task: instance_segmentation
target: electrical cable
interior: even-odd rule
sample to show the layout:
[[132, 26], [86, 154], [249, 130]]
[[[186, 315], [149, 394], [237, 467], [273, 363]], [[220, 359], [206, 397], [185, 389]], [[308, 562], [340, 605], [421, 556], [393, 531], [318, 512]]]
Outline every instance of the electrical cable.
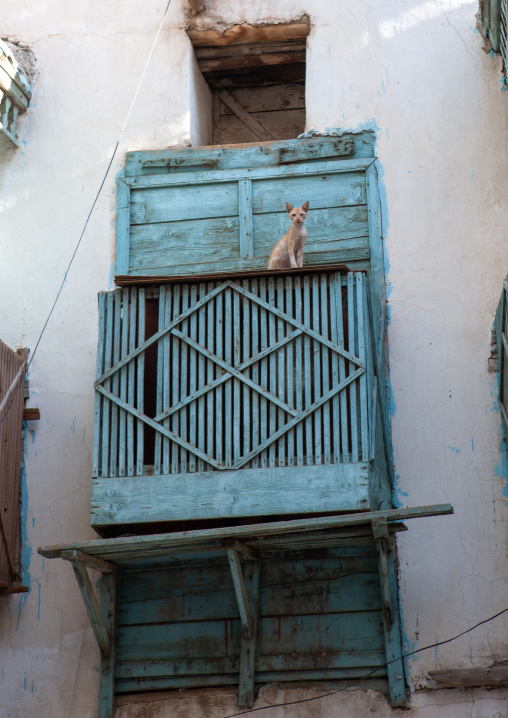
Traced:
[[[82, 241], [91, 217], [103, 188], [115, 157], [130, 116], [140, 90], [143, 79], [146, 72], [170, 5], [172, 0], [168, 0], [167, 4], [146, 61], [135, 92], [125, 119], [106, 170], [87, 217], [78, 241], [69, 262], [55, 299], [43, 326], [36, 343], [35, 347], [27, 364], [26, 371], [28, 373], [31, 364], [35, 356], [50, 319], [53, 313], [66, 281], [69, 272]], [[14, 400], [14, 396], [0, 421], [0, 428], [6, 419]]]
[[259, 707], [250, 709], [226, 716], [225, 718], [234, 718], [251, 713], [269, 709], [305, 703], [325, 698], [340, 693], [353, 687], [372, 676], [380, 670], [400, 660], [407, 658], [420, 652], [446, 644], [456, 640], [462, 636], [508, 612], [508, 608], [506, 608], [490, 617], [479, 622], [471, 627], [451, 638], [428, 645], [415, 650], [391, 660], [378, 667], [346, 686], [323, 694], [305, 699]]

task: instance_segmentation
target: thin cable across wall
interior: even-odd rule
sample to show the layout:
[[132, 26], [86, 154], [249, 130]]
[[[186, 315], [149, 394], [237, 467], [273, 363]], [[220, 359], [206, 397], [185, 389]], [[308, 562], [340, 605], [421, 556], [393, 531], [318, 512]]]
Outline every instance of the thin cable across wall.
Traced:
[[490, 617], [479, 622], [468, 629], [450, 638], [420, 648], [402, 655], [387, 662], [347, 685], [341, 688], [320, 695], [304, 699], [265, 706], [249, 709], [226, 716], [224, 718], [234, 718], [248, 714], [274, 708], [296, 705], [310, 702], [322, 699], [343, 692], [352, 688], [371, 677], [381, 669], [386, 667], [394, 663], [426, 650], [433, 649], [456, 640], [462, 636], [469, 633], [478, 627], [487, 623], [508, 612], [508, 608], [506, 608]]

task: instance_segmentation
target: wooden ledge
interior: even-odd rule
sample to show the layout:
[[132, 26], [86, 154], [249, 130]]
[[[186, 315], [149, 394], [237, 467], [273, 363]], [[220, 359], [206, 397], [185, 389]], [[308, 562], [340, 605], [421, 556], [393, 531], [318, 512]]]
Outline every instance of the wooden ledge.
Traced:
[[460, 687], [464, 688], [468, 687], [499, 686], [508, 684], [508, 665], [498, 665], [484, 668], [443, 670], [439, 671], [429, 671], [429, 677], [441, 686], [445, 688]]
[[[116, 564], [127, 564], [135, 560], [143, 560], [155, 557], [169, 557], [182, 552], [227, 551], [228, 544], [223, 543], [229, 539], [236, 539], [255, 551], [275, 551], [339, 545], [342, 531], [350, 541], [349, 531], [364, 526], [363, 534], [373, 540], [372, 521], [377, 518], [386, 519], [390, 530], [405, 530], [404, 524], [398, 523], [407, 519], [452, 514], [454, 508], [449, 504], [436, 505], [334, 516], [292, 520], [230, 527], [187, 531], [172, 533], [97, 540], [39, 547], [38, 552], [46, 558], [60, 558], [65, 551], [77, 551]], [[353, 534], [354, 540], [359, 539]]]
[[[309, 35], [311, 27], [308, 15], [304, 15], [296, 22], [257, 26], [246, 23], [234, 25], [222, 33], [218, 30], [212, 29], [202, 30], [195, 28], [188, 28], [187, 33], [194, 47], [224, 46], [229, 45], [255, 43], [278, 43], [293, 40], [305, 39]], [[193, 4], [201, 6], [202, 2], [194, 0]]]

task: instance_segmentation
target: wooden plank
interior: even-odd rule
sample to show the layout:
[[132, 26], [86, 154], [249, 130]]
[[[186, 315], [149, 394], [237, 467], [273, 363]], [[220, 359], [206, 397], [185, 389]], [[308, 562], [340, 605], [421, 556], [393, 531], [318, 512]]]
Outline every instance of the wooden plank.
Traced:
[[280, 23], [272, 25], [252, 25], [245, 23], [234, 25], [222, 33], [216, 30], [202, 30], [190, 28], [186, 31], [193, 46], [198, 47], [221, 46], [238, 44], [271, 42], [272, 43], [281, 43], [291, 40], [305, 39], [311, 30], [308, 22], [297, 21], [290, 23]]
[[[331, 175], [363, 172], [374, 163], [372, 158], [342, 159], [331, 160], [325, 159], [317, 159], [313, 161], [308, 161], [303, 152], [302, 162], [298, 162], [298, 148], [294, 147], [292, 164], [279, 164], [275, 166], [229, 169], [226, 173], [222, 170], [196, 171], [190, 171], [178, 174], [152, 174], [125, 178], [125, 182], [137, 190], [171, 187], [175, 190], [178, 186], [184, 191], [186, 187], [201, 185], [200, 192], [204, 194], [204, 190], [217, 191], [218, 210], [222, 208], [221, 204], [220, 189], [217, 185], [226, 185], [224, 192], [234, 190], [238, 181], [242, 179], [263, 180], [274, 178], [279, 179], [317, 175]], [[142, 194], [136, 191], [136, 220], [140, 223], [146, 218], [140, 205]], [[188, 200], [182, 195], [180, 211], [189, 211], [184, 209]], [[237, 212], [237, 196], [235, 195], [234, 212]], [[161, 195], [150, 194], [151, 198], [165, 196]], [[283, 147], [280, 151], [286, 157], [286, 151]], [[163, 205], [166, 200], [160, 199], [158, 203]], [[195, 211], [200, 212], [202, 208], [196, 207]], [[208, 200], [207, 213], [211, 204]], [[177, 204], [175, 211], [179, 210]], [[214, 216], [223, 216], [219, 214]]]
[[[181, 397], [180, 370], [180, 362], [172, 361], [172, 405], [177, 404]], [[180, 300], [181, 286], [177, 285], [173, 287], [173, 315], [172, 320], [174, 323], [180, 314]], [[172, 457], [172, 473], [178, 473], [180, 469], [180, 450], [178, 446], [174, 446], [171, 453]], [[171, 336], [172, 348], [172, 356], [180, 356], [180, 342], [178, 338]], [[179, 427], [179, 417], [176, 412], [172, 417], [171, 422], [171, 431], [178, 435]]]
[[[210, 220], [215, 218], [238, 217], [238, 180], [247, 179], [242, 177], [235, 181], [229, 181], [218, 183], [202, 182], [198, 188], [194, 183], [183, 183], [179, 186], [167, 185], [133, 188], [131, 204], [131, 226], [170, 221], [175, 222], [179, 221], [186, 222], [192, 220], [203, 219]], [[203, 173], [186, 173], [195, 176]], [[199, 201], [197, 201], [197, 192], [199, 192]], [[138, 186], [141, 180], [146, 178], [139, 178]]]
[[405, 691], [404, 670], [402, 658], [402, 649], [398, 608], [397, 587], [393, 556], [391, 548], [391, 540], [388, 530], [386, 518], [382, 517], [375, 517], [372, 521], [372, 526], [378, 552], [379, 569], [383, 606], [383, 618], [390, 697], [391, 707], [405, 707], [406, 701]]
[[[347, 515], [313, 518], [265, 523], [216, 529], [205, 529], [154, 535], [95, 540], [39, 547], [38, 553], [47, 558], [59, 558], [63, 550], [78, 550], [94, 556], [116, 561], [130, 557], [154, 556], [156, 551], [166, 552], [173, 548], [218, 541], [230, 538], [241, 540], [248, 540], [251, 546], [254, 538], [271, 536], [297, 532], [318, 531], [329, 529], [371, 524], [373, 518], [384, 517], [390, 522], [406, 520], [410, 518], [419, 518], [444, 515], [454, 513], [453, 508], [450, 504], [433, 504], [435, 505], [393, 509], [382, 511], [355, 513]], [[214, 476], [223, 476], [222, 472]], [[324, 467], [318, 467], [320, 472]]]
[[274, 52], [293, 52], [305, 50], [306, 44], [304, 40], [291, 40], [284, 43], [254, 43], [237, 45], [213, 46], [195, 48], [194, 53], [197, 60], [216, 58], [225, 58], [252, 55], [258, 55], [263, 52], [267, 53]]
[[203, 74], [212, 73], [219, 71], [223, 72], [240, 69], [259, 69], [263, 70], [270, 66], [276, 66], [292, 64], [301, 64], [305, 65], [306, 59], [306, 51], [305, 47], [298, 44], [277, 48], [268, 48], [260, 46], [260, 52], [230, 54], [226, 55], [205, 57], [202, 55], [197, 58], [199, 68]]
[[[373, 157], [374, 134], [370, 132], [346, 133], [340, 136], [293, 139], [281, 141], [248, 144], [241, 147], [224, 145], [152, 151], [127, 152], [126, 176], [137, 180], [144, 175], [186, 173], [193, 171], [214, 171], [233, 170], [242, 168], [277, 167], [289, 162], [310, 162], [327, 158], [343, 158], [348, 155], [353, 155], [355, 159]], [[236, 88], [239, 97], [248, 103], [249, 99], [245, 92], [257, 88]], [[214, 91], [214, 96], [218, 96], [218, 91]]]
[[[252, 448], [258, 445], [260, 434], [260, 403], [264, 402], [257, 393], [252, 393], [251, 412], [250, 435], [247, 440], [246, 453]], [[259, 311], [257, 305], [252, 301], [248, 303], [250, 311], [250, 317], [247, 313], [247, 323], [250, 319], [250, 329], [252, 350], [252, 354], [256, 355], [260, 353], [262, 339], [260, 329], [260, 320]], [[259, 383], [261, 370], [260, 363], [254, 363], [250, 370], [250, 377], [255, 383]], [[257, 296], [259, 295], [259, 286], [258, 279], [254, 277], [250, 281], [250, 291]], [[259, 457], [255, 457], [251, 463], [251, 468], [257, 468], [259, 465]]]
[[[121, 291], [122, 295], [121, 346], [121, 359], [129, 355], [129, 289], [124, 287]], [[126, 476], [127, 460], [127, 415], [125, 411], [120, 411], [119, 422], [119, 443], [118, 455], [119, 457], [118, 466], [119, 476]], [[120, 372], [120, 398], [127, 402], [128, 396], [128, 366], [124, 366]]]
[[99, 718], [114, 718], [115, 708], [115, 681], [116, 647], [117, 593], [115, 573], [103, 573], [101, 580], [101, 617], [109, 638], [110, 651], [107, 655], [101, 654], [100, 682]]
[[[298, 412], [301, 413], [304, 405], [304, 388], [306, 384], [304, 380], [303, 363], [304, 340], [302, 336], [297, 339], [295, 349], [295, 386], [296, 400], [295, 404]], [[294, 316], [297, 321], [302, 323], [303, 319], [302, 298], [302, 279], [299, 275], [293, 279], [295, 291], [295, 305]], [[295, 428], [296, 460], [298, 466], [303, 466], [304, 462], [304, 453], [303, 426], [300, 422]]]
[[275, 139], [267, 128], [257, 119], [248, 112], [228, 90], [222, 89], [220, 92], [220, 98], [223, 103], [229, 107], [232, 111], [251, 131], [260, 141], [272, 140]]
[[23, 413], [23, 421], [29, 421], [40, 420], [40, 409], [36, 407], [32, 407], [28, 408], [24, 408]]
[[240, 235], [239, 239], [240, 251], [240, 258], [245, 258], [254, 256], [253, 221], [252, 214], [252, 182], [249, 180], [241, 180], [239, 183], [239, 229]]
[[[153, 521], [254, 516], [331, 511], [351, 511], [368, 509], [368, 466], [364, 464], [313, 466], [284, 468], [280, 467], [213, 472], [195, 473], [191, 476], [160, 475], [155, 482], [133, 477], [95, 480], [92, 487], [92, 525], [123, 524]], [[279, 491], [282, 484], [286, 491]]]
[[[305, 110], [305, 85], [285, 83], [265, 87], [253, 87], [235, 88], [234, 92], [235, 96], [245, 109], [250, 113], [257, 112], [264, 113], [276, 111]], [[222, 116], [230, 116], [234, 113], [227, 106], [221, 103], [219, 110]]]
[[130, 213], [130, 198], [131, 190], [129, 185], [120, 177], [117, 182], [117, 204], [116, 227], [116, 248], [115, 252], [116, 262], [116, 274], [127, 274], [129, 270], [129, 236], [131, 220]]
[[239, 706], [252, 707], [255, 697], [255, 674], [258, 633], [260, 604], [259, 600], [260, 580], [260, 567], [259, 562], [249, 563], [245, 567], [245, 580], [247, 597], [251, 620], [250, 636], [242, 636], [240, 659], [239, 695], [238, 700]]
[[[144, 355], [139, 355], [137, 361], [137, 369], [136, 406], [140, 412], [144, 413], [144, 387], [145, 365], [145, 359]], [[144, 474], [144, 425], [142, 421], [138, 419], [136, 423], [137, 431], [136, 454], [136, 474], [139, 476]], [[145, 316], [146, 308], [144, 288], [140, 287], [138, 290], [138, 307], [137, 346], [141, 345], [145, 340]]]
[[454, 669], [434, 671], [429, 671], [429, 677], [443, 687], [448, 688], [456, 687], [463, 688], [490, 686], [502, 686], [508, 684], [508, 666], [504, 665], [494, 665], [483, 668], [476, 668]]
[[[243, 428], [241, 440], [241, 446], [238, 453], [243, 456], [249, 452], [254, 444], [252, 440], [252, 433], [251, 421], [253, 409], [253, 405], [258, 402], [254, 392], [252, 392], [244, 383], [243, 388], [242, 400], [243, 410], [242, 414]], [[256, 352], [256, 348], [251, 349], [250, 301], [244, 296], [242, 304], [242, 320], [241, 329], [242, 339], [241, 345], [243, 359]], [[242, 285], [245, 290], [249, 290], [249, 284], [248, 280], [244, 280]], [[250, 363], [248, 366], [252, 365], [255, 359], [249, 359]], [[252, 371], [248, 371], [248, 375], [252, 380]], [[237, 364], [238, 368], [246, 363], [245, 360], [241, 365]], [[240, 350], [240, 341], [238, 345]]]
[[69, 551], [62, 551], [61, 558], [71, 561], [79, 561], [83, 565], [89, 568], [105, 573], [115, 573], [117, 569], [115, 565], [102, 560], [96, 557], [93, 557], [78, 551], [73, 550]]
[[[322, 459], [323, 445], [322, 426], [323, 410], [328, 405], [328, 401], [316, 411], [314, 411], [312, 416], [313, 422], [313, 463], [322, 464]], [[317, 342], [313, 342], [311, 353], [313, 358], [312, 367], [312, 387], [314, 402], [323, 392], [321, 390], [321, 383], [322, 345]], [[319, 276], [313, 273], [311, 281], [311, 297], [313, 311], [310, 322], [315, 332], [321, 335], [320, 316], [320, 293]]]
[[[274, 140], [292, 139], [304, 132], [306, 118], [305, 109], [297, 109], [293, 110], [279, 110], [268, 112], [249, 112], [249, 117], [265, 129], [265, 137], [269, 136]], [[221, 143], [244, 143], [255, 142], [260, 135], [235, 115], [221, 115]]]
[[[330, 304], [328, 288], [328, 278], [325, 274], [320, 276], [316, 275], [316, 281], [319, 282], [319, 299], [320, 297], [319, 312], [320, 326], [317, 327], [322, 335], [329, 338], [329, 310]], [[322, 411], [323, 449], [323, 463], [327, 465], [331, 463], [332, 459], [332, 452], [333, 438], [336, 428], [331, 420], [331, 406], [335, 398], [331, 402], [324, 405]], [[324, 349], [321, 356], [322, 384], [322, 392], [327, 393], [330, 387], [330, 360], [333, 354]]]

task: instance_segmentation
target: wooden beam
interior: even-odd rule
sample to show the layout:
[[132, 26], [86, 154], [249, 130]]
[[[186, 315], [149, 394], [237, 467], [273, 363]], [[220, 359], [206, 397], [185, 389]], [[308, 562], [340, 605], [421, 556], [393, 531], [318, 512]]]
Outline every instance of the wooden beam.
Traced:
[[101, 580], [101, 617], [110, 641], [110, 649], [108, 655], [101, 655], [100, 705], [100, 718], [114, 718], [115, 704], [115, 679], [116, 645], [117, 599], [117, 578], [115, 573], [103, 573]]
[[397, 595], [397, 587], [391, 543], [386, 517], [377, 516], [370, 520], [378, 553], [378, 563], [382, 596], [382, 610], [385, 639], [385, 645], [390, 696], [391, 707], [405, 707], [406, 703], [403, 662], [401, 656], [402, 650]]
[[310, 31], [310, 24], [307, 16], [303, 16], [299, 21], [292, 23], [281, 23], [274, 25], [255, 26], [248, 24], [234, 25], [223, 33], [212, 29], [206, 30], [188, 29], [187, 33], [194, 47], [219, 46], [250, 43], [269, 42], [275, 43], [306, 38]]
[[483, 668], [461, 669], [456, 669], [436, 671], [429, 671], [429, 676], [441, 686], [446, 688], [453, 687], [459, 687], [466, 688], [471, 687], [494, 686], [499, 686], [508, 684], [508, 665], [502, 665]]
[[116, 566], [113, 564], [100, 559], [75, 550], [70, 550], [68, 551], [63, 551], [61, 557], [66, 560], [73, 561], [78, 561], [90, 568], [105, 573], [116, 573]]
[[240, 663], [239, 692], [238, 703], [240, 707], [250, 707], [254, 704], [255, 672], [257, 645], [258, 641], [257, 639], [259, 619], [260, 603], [259, 597], [260, 593], [260, 566], [259, 562], [249, 562], [245, 567], [245, 582], [252, 623], [251, 637], [242, 636], [241, 646]]
[[260, 141], [272, 140], [274, 139], [270, 132], [260, 123], [253, 117], [247, 111], [229, 91], [223, 88], [220, 92], [220, 98], [225, 105], [229, 107], [232, 111], [254, 134]]
[[250, 639], [253, 634], [253, 624], [248, 601], [240, 560], [238, 552], [234, 549], [227, 549], [228, 558], [231, 570], [234, 586], [239, 608], [240, 616], [244, 637]]
[[298, 49], [284, 52], [273, 52], [267, 53], [238, 55], [227, 57], [218, 57], [198, 59], [198, 64], [200, 69], [203, 74], [221, 71], [252, 68], [261, 68], [269, 66], [301, 64], [305, 64], [306, 60], [306, 51], [299, 48]]
[[257, 55], [270, 53], [300, 52], [306, 49], [306, 43], [303, 38], [298, 40], [291, 40], [285, 43], [276, 42], [274, 43], [251, 43], [247, 44], [218, 46], [200, 47], [195, 47], [195, 55], [198, 62], [203, 59], [214, 59], [250, 55]]
[[36, 408], [25, 408], [23, 411], [23, 420], [25, 421], [29, 421], [40, 420], [40, 412], [39, 408], [34, 407]]
[[257, 561], [259, 557], [257, 552], [253, 550], [253, 549], [237, 540], [231, 540], [222, 542], [223, 548], [228, 549], [234, 549], [241, 556], [245, 559], [249, 561]]
[[101, 653], [101, 657], [107, 658], [110, 654], [111, 648], [111, 643], [110, 636], [102, 615], [98, 600], [95, 594], [85, 565], [80, 560], [71, 560], [71, 564], [73, 568], [94, 633]]

